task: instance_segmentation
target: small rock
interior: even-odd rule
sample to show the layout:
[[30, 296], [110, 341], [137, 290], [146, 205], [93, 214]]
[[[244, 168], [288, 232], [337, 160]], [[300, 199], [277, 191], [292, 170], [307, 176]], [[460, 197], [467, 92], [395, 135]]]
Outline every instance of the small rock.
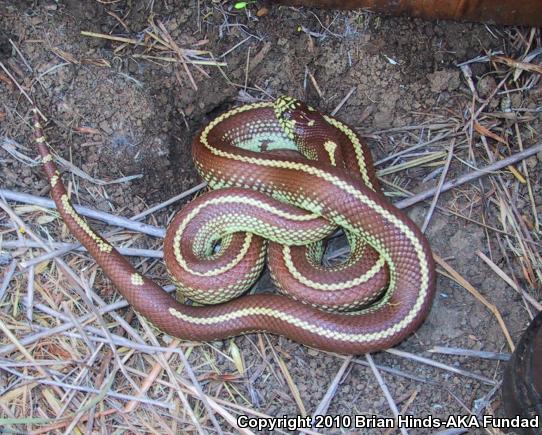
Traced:
[[453, 91], [457, 89], [461, 85], [461, 81], [459, 77], [459, 71], [455, 70], [442, 70], [440, 71], [436, 71], [428, 76], [429, 80], [429, 84], [432, 92]]
[[105, 121], [100, 122], [99, 127], [101, 130], [108, 134], [111, 134], [112, 132], [112, 130], [108, 122], [104, 120]]
[[440, 70], [428, 75], [430, 86], [431, 91], [437, 93], [447, 90], [452, 91], [456, 89], [460, 86], [460, 78], [459, 71], [455, 70]]
[[522, 103], [522, 95], [519, 93], [515, 93], [511, 95], [511, 103], [512, 107], [521, 107]]
[[479, 80], [476, 86], [477, 88], [478, 93], [482, 98], [486, 98], [493, 92], [497, 85], [496, 80], [492, 77], [494, 76], [486, 75]]
[[533, 169], [537, 166], [538, 161], [537, 156], [532, 156], [526, 159], [526, 164], [528, 168], [528, 169], [532, 170]]
[[35, 16], [30, 18], [30, 23], [35, 26], [40, 24], [44, 21], [43, 20], [41, 16]]
[[277, 42], [278, 46], [279, 46], [283, 47], [287, 45], [288, 41], [286, 38], [280, 37]]

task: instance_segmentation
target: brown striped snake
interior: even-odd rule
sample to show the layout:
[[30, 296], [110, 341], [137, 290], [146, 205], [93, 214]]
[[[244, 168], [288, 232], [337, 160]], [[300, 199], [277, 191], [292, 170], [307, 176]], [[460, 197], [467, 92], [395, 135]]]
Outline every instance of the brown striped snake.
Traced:
[[[428, 313], [434, 293], [435, 272], [431, 252], [425, 237], [408, 217], [388, 203], [379, 188], [367, 148], [353, 130], [333, 117], [325, 115], [292, 98], [282, 97], [276, 100], [237, 107], [217, 117], [199, 133], [193, 144], [193, 156], [197, 170], [213, 190], [197, 198], [177, 214], [167, 231], [164, 250], [166, 264], [180, 288], [180, 294], [205, 305], [197, 306], [180, 303], [154, 282], [142, 275], [103, 238], [93, 230], [74, 210], [48, 147], [36, 111], [34, 117], [36, 141], [58, 210], [70, 231], [83, 244], [128, 302], [158, 328], [168, 334], [190, 340], [215, 340], [250, 332], [261, 331], [283, 335], [306, 345], [331, 351], [359, 354], [393, 346], [415, 330]], [[351, 249], [350, 259], [332, 267], [322, 267], [323, 240], [337, 228], [345, 230]], [[281, 294], [242, 295], [257, 280], [264, 265], [267, 241], [270, 273]]]

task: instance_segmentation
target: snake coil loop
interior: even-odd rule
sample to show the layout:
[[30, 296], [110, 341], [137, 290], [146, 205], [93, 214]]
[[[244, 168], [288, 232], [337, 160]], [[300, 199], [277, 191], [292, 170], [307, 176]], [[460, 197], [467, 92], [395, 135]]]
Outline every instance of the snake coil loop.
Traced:
[[[430, 249], [425, 238], [410, 219], [387, 202], [380, 190], [367, 148], [354, 131], [341, 122], [289, 97], [282, 97], [274, 101], [236, 107], [213, 120], [198, 134], [192, 147], [196, 169], [214, 190], [199, 197], [179, 212], [168, 228], [164, 244], [164, 259], [182, 294], [209, 306], [190, 306], [178, 302], [152, 281], [141, 274], [75, 212], [47, 146], [36, 111], [34, 117], [36, 141], [51, 188], [51, 194], [68, 228], [87, 249], [128, 302], [162, 331], [184, 339], [213, 340], [255, 331], [280, 334], [307, 345], [331, 351], [360, 354], [392, 346], [418, 328], [429, 310], [434, 293], [435, 272]], [[338, 227], [345, 231], [351, 247], [349, 260], [327, 269], [321, 265], [323, 250], [322, 240]], [[257, 280], [265, 261], [267, 240], [270, 273], [279, 290], [290, 295], [262, 294], [237, 297], [244, 292]]]

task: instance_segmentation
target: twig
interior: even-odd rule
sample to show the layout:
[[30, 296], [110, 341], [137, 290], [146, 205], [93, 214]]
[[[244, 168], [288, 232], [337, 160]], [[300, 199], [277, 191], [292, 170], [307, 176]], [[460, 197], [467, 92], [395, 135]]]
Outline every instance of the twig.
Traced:
[[[64, 417], [61, 417], [66, 419], [66, 421], [42, 428], [35, 430], [30, 433], [33, 435], [37, 435], [46, 433], [50, 433], [55, 430], [60, 429], [68, 425], [70, 421], [73, 416], [68, 416]], [[118, 410], [113, 408], [114, 409], [109, 409], [105, 411], [97, 413], [96, 415], [101, 417], [108, 416], [114, 414], [118, 412]], [[80, 418], [79, 421], [82, 422], [88, 420], [88, 415]]]
[[[23, 345], [26, 345], [34, 343], [45, 337], [58, 334], [74, 327], [74, 323], [68, 320], [65, 324], [52, 328], [46, 328], [41, 332], [32, 334], [22, 338], [18, 341]], [[120, 300], [120, 301], [98, 308], [98, 313], [101, 315], [126, 307], [130, 304], [125, 300]], [[160, 351], [164, 352], [168, 350], [167, 348], [156, 347], [145, 345], [138, 345], [138, 347], [131, 345], [133, 347], [150, 353]], [[12, 344], [10, 345], [5, 345], [0, 347], [0, 355], [10, 354], [18, 348]], [[77, 318], [77, 321], [82, 324], [86, 323], [94, 318], [94, 314], [88, 314]], [[122, 346], [128, 346], [129, 340], [119, 336], [120, 341], [116, 343]], [[35, 308], [42, 310], [45, 312], [52, 311], [50, 308], [42, 306], [41, 304], [36, 304]], [[176, 290], [174, 286], [169, 286], [164, 288], [164, 290], [170, 293]], [[63, 315], [55, 312], [55, 316], [62, 318]], [[103, 331], [97, 329], [98, 333], [103, 334]], [[112, 336], [114, 342], [116, 337]]]
[[[463, 184], [474, 180], [483, 176], [488, 175], [509, 165], [527, 158], [537, 153], [542, 150], [542, 143], [538, 143], [525, 150], [486, 166], [486, 167], [467, 173], [453, 180], [444, 183], [441, 189], [441, 193], [449, 190]], [[435, 187], [415, 195], [409, 198], [404, 199], [394, 204], [397, 207], [402, 209], [424, 200], [434, 195], [438, 188]]]
[[300, 413], [303, 417], [307, 416], [307, 411], [300, 394], [299, 395], [299, 390], [297, 386], [293, 380], [286, 364], [280, 356], [274, 353], [277, 362], [286, 382], [288, 385], [293, 396]]
[[[57, 250], [32, 258], [32, 259], [21, 262], [21, 267], [26, 268], [36, 265], [43, 262], [65, 254], [72, 251], [86, 252], [86, 249], [79, 244], [75, 244], [55, 242], [56, 243], [50, 243], [50, 247]], [[133, 248], [115, 247], [115, 249], [125, 256], [133, 256], [159, 259], [163, 258], [163, 250], [157, 250]], [[40, 247], [38, 243], [30, 241], [26, 241], [22, 243], [17, 241], [6, 241], [2, 243], [2, 247], [6, 249], [26, 247]]]
[[349, 366], [352, 360], [353, 356], [348, 356], [343, 362], [343, 363], [330, 384], [324, 396], [317, 407], [312, 416], [313, 418], [318, 415], [325, 415], [327, 412], [332, 399], [334, 396], [338, 387], [338, 386], [342, 379], [344, 374]]
[[34, 283], [35, 271], [34, 267], [31, 267], [28, 272], [27, 284], [26, 307], [26, 317], [29, 322], [33, 322], [32, 321], [34, 294]]
[[447, 158], [445, 164], [443, 168], [442, 173], [437, 186], [436, 191], [422, 226], [421, 231], [425, 233], [438, 201], [439, 197], [444, 181], [445, 180], [450, 166], [451, 160], [453, 156], [454, 150], [455, 139], [453, 139], [450, 144]]
[[0, 286], [0, 302], [1, 302], [8, 287], [15, 272], [17, 265], [17, 263], [14, 259], [10, 264], [6, 271], [5, 275], [1, 285]]
[[[173, 405], [167, 402], [162, 402], [143, 397], [136, 397], [132, 395], [124, 394], [115, 392], [110, 390], [105, 393], [108, 396], [123, 400], [129, 401], [133, 400], [171, 410], [173, 409]], [[89, 393], [98, 394], [102, 391], [93, 388], [81, 386], [73, 385], [65, 383], [27, 376], [22, 379], [25, 379], [34, 382], [38, 382], [42, 384], [60, 387], [68, 389], [72, 389]]]
[[[147, 224], [133, 221], [123, 217], [116, 216], [106, 212], [97, 211], [97, 210], [73, 204], [76, 211], [83, 216], [99, 220], [105, 222], [110, 225], [114, 225], [123, 228], [149, 235], [162, 238], [165, 236], [165, 229]], [[8, 200], [31, 204], [51, 209], [57, 209], [53, 200], [46, 198], [5, 189], [0, 189], [0, 196]]]
[[542, 311], [542, 304], [537, 301], [537, 300], [524, 290], [517, 285], [510, 277], [483, 253], [480, 251], [475, 252], [493, 271], [511, 287], [519, 294], [525, 298], [533, 307], [539, 311]]
[[306, 65], [305, 69], [306, 73], [307, 73], [314, 88], [318, 94], [321, 100], [322, 98], [323, 100], [323, 93], [318, 84], [314, 76], [308, 68]]
[[[4, 71], [17, 87], [21, 93], [29, 102], [32, 106], [36, 107], [34, 102], [29, 96], [26, 92], [13, 76], [10, 72], [4, 65], [0, 60], [0, 66]], [[43, 121], [47, 121], [47, 118], [37, 109], [40, 115], [45, 120]]]
[[23, 55], [19, 48], [17, 46], [10, 37], [9, 41], [13, 48], [17, 53], [31, 74], [33, 71], [33, 69], [26, 59]]
[[[162, 370], [161, 364], [157, 362], [153, 367], [141, 385], [138, 397], [143, 396], [148, 390], [151, 386]], [[179, 339], [175, 339], [169, 345], [164, 357], [167, 361], [174, 353], [171, 349], [177, 347], [179, 343]], [[132, 400], [124, 406], [124, 412], [129, 413], [134, 411], [140, 402], [136, 400]]]
[[[84, 36], [110, 40], [118, 42], [121, 42], [138, 46], [153, 47], [149, 45], [135, 39], [131, 38], [121, 37], [117, 36], [86, 31], [81, 31], [80, 34]], [[163, 48], [165, 51], [168, 47], [163, 46]]]
[[456, 348], [439, 346], [435, 346], [427, 351], [433, 353], [439, 353], [443, 354], [463, 356], [494, 360], [505, 361], [510, 360], [511, 355], [507, 353], [502, 353], [485, 351], [481, 351], [469, 349]]
[[[388, 373], [394, 376], [419, 382], [424, 383], [435, 386], [440, 384], [436, 381], [418, 376], [411, 373], [390, 367], [375, 364], [377, 368], [381, 371]], [[352, 360], [353, 363], [366, 367], [370, 367], [368, 361], [357, 358]]]
[[[102, 299], [91, 290], [75, 273], [65, 262], [58, 258], [55, 258], [55, 261], [65, 275], [74, 284], [74, 290], [96, 316], [96, 319], [100, 324], [106, 336], [110, 339], [110, 333], [103, 319], [99, 313], [92, 300], [86, 295], [90, 294], [100, 305], [105, 305]], [[0, 206], [20, 228], [24, 229], [27, 234], [36, 241], [39, 242], [46, 251], [50, 250], [44, 242], [33, 231], [28, 228], [22, 220], [4, 201], [0, 200]], [[115, 347], [110, 343], [111, 349], [120, 368], [128, 381], [137, 389], [137, 385], [133, 382], [125, 371], [124, 371]], [[127, 332], [132, 334], [136, 339], [140, 338], [134, 333], [132, 328], [119, 316], [115, 313], [112, 314], [116, 321], [123, 324]]]
[[[199, 421], [186, 397], [185, 393], [181, 390], [176, 376], [164, 355], [158, 353], [155, 357], [166, 371], [175, 388], [174, 390], [180, 399], [183, 406], [187, 411], [190, 417], [199, 433], [204, 433]], [[221, 427], [213, 414], [210, 410], [206, 397], [201, 390], [196, 388], [201, 394], [200, 399], [209, 413], [210, 419], [214, 427], [219, 434], [223, 435]], [[158, 345], [158, 341], [148, 325], [147, 321], [143, 319], [138, 315], [142, 326], [153, 345]], [[182, 357], [184, 352], [180, 351], [179, 354], [184, 363], [187, 359]], [[192, 381], [199, 385], [195, 375]]]
[[511, 352], [513, 352], [515, 348], [513, 341], [499, 311], [495, 305], [491, 303], [482, 295], [463, 277], [451, 266], [443, 259], [437, 255], [433, 254], [435, 260], [455, 281], [469, 292], [492, 312], [500, 326], [507, 341]]
[[380, 165], [391, 160], [395, 160], [399, 157], [412, 152], [421, 148], [425, 148], [429, 145], [452, 138], [453, 139], [459, 136], [463, 135], [463, 133], [459, 133], [451, 134], [447, 133], [445, 134], [439, 135], [430, 140], [425, 142], [421, 142], [408, 148], [396, 153], [385, 157], [379, 160], [375, 161], [374, 165], [375, 167]]
[[[364, 355], [384, 395], [393, 414], [396, 419], [399, 417], [399, 412], [394, 400], [390, 393], [388, 388], [381, 375], [374, 363], [373, 359], [370, 353]], [[403, 427], [400, 427], [400, 432], [404, 435], [408, 434], [407, 430]]]
[[347, 102], [350, 97], [352, 96], [356, 89], [356, 87], [352, 87], [349, 91], [345, 96], [334, 109], [331, 113], [332, 116], [335, 116], [346, 102]]
[[[36, 362], [34, 358], [15, 336], [0, 318], [0, 329], [3, 333], [16, 347], [26, 360], [32, 363]], [[44, 368], [38, 365], [33, 364], [32, 366], [45, 378], [51, 378], [51, 377]], [[63, 392], [58, 386], [54, 386], [55, 393], [60, 397], [62, 396]]]
[[405, 358], [413, 360], [454, 373], [480, 381], [490, 385], [495, 385], [495, 381], [484, 376], [461, 369], [448, 365], [417, 355], [397, 349], [392, 348], [385, 351], [385, 352]]

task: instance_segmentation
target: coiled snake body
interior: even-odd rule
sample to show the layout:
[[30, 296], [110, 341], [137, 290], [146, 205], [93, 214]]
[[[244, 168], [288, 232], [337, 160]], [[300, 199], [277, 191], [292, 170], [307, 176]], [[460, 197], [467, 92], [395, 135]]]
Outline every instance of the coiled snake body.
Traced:
[[[38, 116], [34, 116], [36, 141], [58, 210], [69, 229], [87, 249], [128, 302], [162, 331], [181, 338], [202, 341], [220, 339], [249, 332], [262, 331], [283, 335], [306, 345], [331, 351], [359, 354], [393, 346], [417, 328], [429, 310], [434, 292], [435, 275], [431, 252], [425, 238], [409, 218], [389, 204], [379, 190], [367, 149], [354, 132], [341, 122], [288, 97], [281, 97], [274, 102], [258, 103], [235, 108], [213, 120], [198, 135], [192, 148], [196, 169], [214, 190], [197, 198], [180, 212], [168, 228], [164, 249], [166, 265], [179, 283], [184, 294], [197, 301], [216, 305], [193, 306], [180, 303], [152, 281], [141, 274], [74, 211], [46, 143]], [[345, 230], [351, 246], [351, 259], [330, 269], [320, 265], [323, 247], [319, 241], [339, 226]], [[259, 276], [265, 257], [265, 240], [269, 239], [269, 264], [271, 275], [281, 291], [290, 295], [267, 294], [247, 295], [225, 302], [225, 298], [244, 293]], [[208, 289], [202, 297], [197, 293], [202, 287]]]

